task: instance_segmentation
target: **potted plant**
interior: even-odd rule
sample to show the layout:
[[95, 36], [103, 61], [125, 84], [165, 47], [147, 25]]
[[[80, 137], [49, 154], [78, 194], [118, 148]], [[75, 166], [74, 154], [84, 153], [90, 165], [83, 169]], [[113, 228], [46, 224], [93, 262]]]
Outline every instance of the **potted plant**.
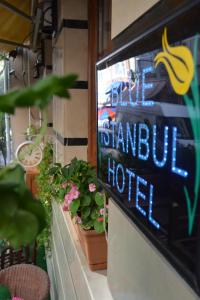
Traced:
[[62, 168], [63, 180], [61, 187], [60, 196], [62, 196], [64, 200], [63, 210], [68, 210], [72, 218], [75, 222], [79, 239], [91, 270], [105, 269], [107, 265], [107, 244], [105, 236], [105, 230], [107, 226], [108, 218], [108, 207], [107, 207], [105, 194], [99, 191], [95, 170], [88, 162], [74, 158], [69, 165], [67, 165]]

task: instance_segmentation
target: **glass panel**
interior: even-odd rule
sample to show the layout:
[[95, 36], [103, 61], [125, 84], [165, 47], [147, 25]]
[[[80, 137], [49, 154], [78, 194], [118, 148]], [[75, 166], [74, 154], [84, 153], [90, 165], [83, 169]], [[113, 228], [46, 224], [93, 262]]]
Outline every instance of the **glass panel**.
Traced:
[[97, 71], [98, 91], [98, 174], [99, 178], [114, 198], [133, 221], [142, 229], [173, 263], [195, 289], [199, 292], [200, 256], [200, 241], [199, 237], [200, 229], [200, 207], [199, 203], [200, 195], [200, 96], [199, 80], [200, 74], [200, 46], [199, 35], [194, 35], [169, 45], [167, 31], [163, 29], [162, 48], [124, 60], [121, 55], [118, 62], [108, 67], [101, 68]]

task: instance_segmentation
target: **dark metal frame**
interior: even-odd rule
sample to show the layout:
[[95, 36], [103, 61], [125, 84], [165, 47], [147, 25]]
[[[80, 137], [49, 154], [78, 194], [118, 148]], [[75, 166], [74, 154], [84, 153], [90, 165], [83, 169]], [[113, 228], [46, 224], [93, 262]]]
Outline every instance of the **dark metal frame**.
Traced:
[[30, 47], [27, 45], [26, 45], [12, 41], [3, 39], [0, 39], [0, 44], [4, 44], [13, 46], [25, 48], [29, 49]]

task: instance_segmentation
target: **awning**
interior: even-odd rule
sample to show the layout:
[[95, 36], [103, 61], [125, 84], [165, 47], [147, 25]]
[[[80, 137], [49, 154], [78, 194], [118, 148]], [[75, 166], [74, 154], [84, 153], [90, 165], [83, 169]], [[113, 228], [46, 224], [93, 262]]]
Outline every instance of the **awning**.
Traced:
[[4, 51], [8, 52], [23, 44], [28, 40], [31, 34], [32, 25], [31, 16], [30, 18], [31, 12], [31, 0], [11, 0], [3, 1], [5, 0], [0, 0], [0, 51]]

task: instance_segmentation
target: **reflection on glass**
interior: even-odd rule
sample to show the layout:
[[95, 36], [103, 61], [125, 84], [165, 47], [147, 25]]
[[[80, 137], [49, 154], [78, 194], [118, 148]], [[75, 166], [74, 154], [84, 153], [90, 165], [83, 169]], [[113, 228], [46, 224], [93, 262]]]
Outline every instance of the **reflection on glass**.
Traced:
[[[200, 124], [199, 106], [188, 110], [184, 97], [175, 93], [171, 84], [164, 64], [160, 64], [155, 68], [154, 59], [161, 49], [122, 61], [103, 69], [99, 69], [97, 73], [98, 79], [98, 176], [114, 194], [131, 217], [139, 219], [145, 227], [147, 231], [151, 231], [156, 239], [185, 266], [189, 272], [197, 278], [199, 273], [196, 262], [200, 260], [199, 231], [199, 196], [196, 208], [191, 203], [191, 211], [189, 211], [185, 190], [189, 193], [191, 199], [195, 199], [194, 190], [196, 171], [196, 152], [200, 145], [200, 140], [194, 137], [194, 132], [192, 124]], [[191, 38], [177, 43], [173, 46], [185, 45], [193, 54], [196, 36]], [[199, 56], [196, 65], [196, 76], [199, 77]], [[192, 89], [188, 90], [187, 96], [192, 98]], [[199, 89], [199, 82], [195, 89]]]

